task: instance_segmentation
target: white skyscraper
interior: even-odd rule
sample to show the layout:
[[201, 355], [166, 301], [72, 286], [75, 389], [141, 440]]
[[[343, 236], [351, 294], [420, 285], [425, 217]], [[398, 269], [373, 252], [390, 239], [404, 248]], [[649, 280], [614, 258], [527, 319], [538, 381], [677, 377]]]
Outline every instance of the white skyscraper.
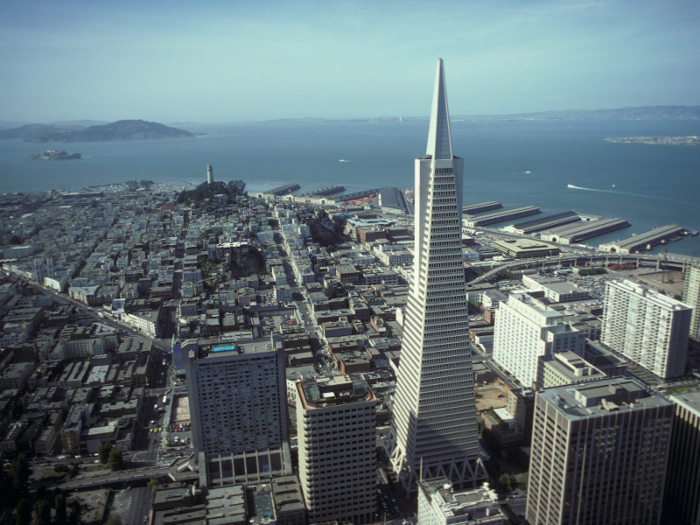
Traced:
[[479, 450], [464, 270], [462, 263], [461, 229], [463, 159], [453, 156], [443, 64], [439, 59], [437, 71], [426, 156], [415, 160], [415, 255], [396, 392], [393, 405], [393, 421], [391, 431], [385, 442], [385, 448], [393, 469], [407, 491], [415, 491], [421, 465], [426, 479], [444, 476], [458, 487], [471, 486], [487, 479], [479, 458]]
[[495, 321], [494, 334], [493, 359], [502, 367], [509, 372], [526, 388], [531, 388], [538, 380], [539, 357], [569, 350], [582, 357], [585, 350], [585, 335], [565, 322], [563, 314], [548, 307], [543, 303], [526, 294], [516, 294], [510, 296], [507, 301], [502, 301], [499, 306]]
[[682, 376], [685, 372], [687, 350], [692, 308], [670, 297], [661, 294], [641, 285], [626, 281], [609, 281], [606, 286], [601, 342], [657, 376], [664, 379]]

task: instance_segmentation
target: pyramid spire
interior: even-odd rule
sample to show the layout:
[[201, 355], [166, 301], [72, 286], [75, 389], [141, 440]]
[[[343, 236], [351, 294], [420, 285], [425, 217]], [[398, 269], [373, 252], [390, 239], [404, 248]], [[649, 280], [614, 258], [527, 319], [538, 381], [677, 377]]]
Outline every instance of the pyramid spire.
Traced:
[[428, 141], [427, 146], [426, 155], [430, 155], [434, 159], [453, 159], [452, 146], [450, 125], [445, 80], [443, 59], [439, 59], [438, 61], [431, 115]]

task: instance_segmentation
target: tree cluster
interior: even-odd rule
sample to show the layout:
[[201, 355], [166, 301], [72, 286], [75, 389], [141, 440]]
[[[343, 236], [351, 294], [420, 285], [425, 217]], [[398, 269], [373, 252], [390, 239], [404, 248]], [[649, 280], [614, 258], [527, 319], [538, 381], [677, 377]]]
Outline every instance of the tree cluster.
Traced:
[[200, 203], [206, 199], [213, 199], [215, 195], [222, 194], [229, 196], [235, 196], [243, 193], [241, 185], [241, 181], [230, 181], [228, 184], [221, 181], [214, 181], [211, 185], [206, 182], [201, 184], [196, 188], [192, 190], [185, 190], [178, 195], [177, 202], [181, 204], [196, 204]]
[[237, 279], [250, 276], [254, 274], [258, 276], [267, 274], [264, 258], [260, 251], [253, 247], [251, 247], [246, 255], [239, 257], [231, 257], [230, 269], [232, 278]]
[[309, 226], [311, 235], [314, 241], [318, 243], [323, 247], [333, 246], [345, 242], [346, 238], [342, 232], [344, 230], [336, 225], [335, 231], [331, 231], [321, 225], [319, 221], [315, 219], [311, 219], [307, 222], [307, 226]]

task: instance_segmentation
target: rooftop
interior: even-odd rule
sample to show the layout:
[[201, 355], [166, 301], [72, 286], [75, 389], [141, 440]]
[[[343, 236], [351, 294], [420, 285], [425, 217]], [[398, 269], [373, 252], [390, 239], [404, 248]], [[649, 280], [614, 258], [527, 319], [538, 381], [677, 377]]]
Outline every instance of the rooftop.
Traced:
[[297, 383], [301, 400], [305, 409], [323, 408], [353, 402], [365, 402], [374, 401], [375, 397], [364, 379], [356, 375], [341, 375], [328, 378], [309, 378]]
[[537, 394], [542, 397], [558, 409], [566, 418], [573, 420], [605, 415], [611, 412], [621, 412], [637, 410], [653, 407], [668, 406], [672, 403], [655, 392], [646, 389], [642, 383], [634, 379], [610, 378], [583, 384], [549, 388]]

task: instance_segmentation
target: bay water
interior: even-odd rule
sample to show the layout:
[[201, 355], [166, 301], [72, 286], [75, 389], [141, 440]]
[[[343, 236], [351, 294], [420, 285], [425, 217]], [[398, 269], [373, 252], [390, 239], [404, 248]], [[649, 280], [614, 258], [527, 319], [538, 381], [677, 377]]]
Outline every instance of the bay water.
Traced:
[[[425, 154], [428, 122], [355, 123], [349, 122], [276, 122], [194, 127], [190, 130], [206, 133], [194, 139], [36, 144], [13, 140], [0, 140], [0, 192], [34, 192], [57, 188], [78, 191], [83, 187], [146, 179], [157, 182], [181, 181], [196, 185], [206, 180], [206, 164], [213, 164], [215, 180], [243, 179], [248, 191], [263, 191], [288, 183], [299, 183], [298, 194], [342, 183], [348, 192], [386, 186], [406, 187], [413, 184], [413, 159]], [[700, 121], [567, 120], [452, 121], [453, 153], [465, 159], [464, 205], [491, 200], [501, 201], [505, 209], [529, 205], [540, 206], [543, 215], [567, 211], [627, 219], [633, 226], [588, 241], [592, 246], [638, 234], [657, 226], [676, 224], [691, 230], [700, 230], [700, 147], [610, 143], [605, 137], [638, 136], [677, 136], [700, 135]], [[27, 156], [47, 149], [60, 149], [83, 155], [81, 161], [31, 161]], [[691, 255], [700, 249], [700, 236], [654, 248], [655, 254], [663, 251]], [[569, 183], [585, 189], [570, 189]]]

